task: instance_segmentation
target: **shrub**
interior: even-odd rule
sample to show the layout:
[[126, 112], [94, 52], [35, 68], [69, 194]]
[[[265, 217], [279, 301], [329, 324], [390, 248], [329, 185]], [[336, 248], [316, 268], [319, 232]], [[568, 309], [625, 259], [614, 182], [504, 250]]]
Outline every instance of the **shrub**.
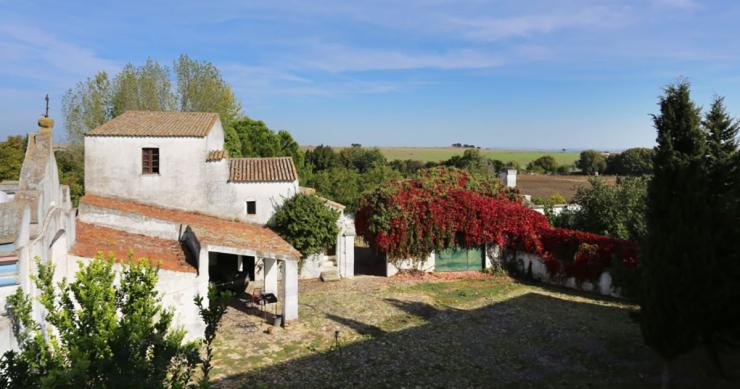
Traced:
[[339, 216], [338, 212], [332, 211], [326, 206], [325, 201], [314, 195], [299, 194], [287, 200], [283, 204], [275, 213], [270, 223], [276, 231], [305, 257], [318, 253], [334, 242], [339, 231], [336, 223]]

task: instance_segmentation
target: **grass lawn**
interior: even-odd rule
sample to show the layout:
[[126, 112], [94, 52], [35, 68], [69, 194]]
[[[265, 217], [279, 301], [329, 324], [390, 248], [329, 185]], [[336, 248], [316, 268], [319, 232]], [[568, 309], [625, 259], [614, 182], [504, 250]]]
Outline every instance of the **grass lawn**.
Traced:
[[[228, 311], [216, 342], [214, 382], [217, 387], [299, 387], [303, 388], [388, 387], [585, 387], [655, 387], [659, 382], [660, 362], [642, 342], [639, 327], [627, 316], [635, 308], [620, 302], [584, 294], [522, 284], [505, 277], [476, 275], [458, 280], [385, 278], [365, 276], [333, 283], [302, 281], [300, 285], [300, 320], [286, 329], [275, 328], [268, 335], [266, 323], [252, 328], [243, 324], [260, 321], [256, 316], [244, 312], [243, 304], [238, 302]], [[678, 387], [697, 384], [697, 375], [689, 375], [676, 381]], [[338, 347], [334, 331], [339, 333]]]

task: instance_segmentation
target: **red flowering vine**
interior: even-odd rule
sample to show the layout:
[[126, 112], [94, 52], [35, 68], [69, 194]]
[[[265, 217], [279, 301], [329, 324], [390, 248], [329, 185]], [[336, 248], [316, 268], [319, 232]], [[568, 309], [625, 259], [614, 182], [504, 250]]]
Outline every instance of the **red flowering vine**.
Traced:
[[452, 168], [436, 168], [425, 171], [419, 179], [393, 181], [362, 197], [356, 215], [356, 229], [370, 245], [387, 254], [389, 258], [425, 258], [431, 253], [451, 246], [474, 247], [486, 244], [496, 244], [503, 248], [519, 250], [539, 255], [552, 275], [573, 276], [580, 280], [595, 279], [617, 259], [628, 268], [637, 265], [637, 247], [634, 243], [589, 233], [553, 228], [543, 215], [524, 206], [517, 198], [494, 182], [484, 182], [475, 179], [464, 171]]

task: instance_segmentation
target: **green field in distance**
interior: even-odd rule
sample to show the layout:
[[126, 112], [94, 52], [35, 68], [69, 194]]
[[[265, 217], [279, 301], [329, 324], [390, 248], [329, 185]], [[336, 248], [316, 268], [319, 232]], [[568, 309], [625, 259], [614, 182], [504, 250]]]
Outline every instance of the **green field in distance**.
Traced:
[[[560, 165], [572, 165], [579, 157], [580, 152], [570, 151], [536, 151], [514, 150], [480, 149], [481, 154], [489, 158], [499, 160], [505, 162], [514, 161], [519, 163], [523, 167], [531, 161], [545, 155], [550, 155], [554, 157]], [[389, 160], [399, 159], [403, 160], [407, 159], [420, 160], [425, 162], [430, 161], [439, 161], [448, 159], [454, 155], [463, 155], [464, 148], [440, 147], [380, 147], [380, 149], [385, 156]]]

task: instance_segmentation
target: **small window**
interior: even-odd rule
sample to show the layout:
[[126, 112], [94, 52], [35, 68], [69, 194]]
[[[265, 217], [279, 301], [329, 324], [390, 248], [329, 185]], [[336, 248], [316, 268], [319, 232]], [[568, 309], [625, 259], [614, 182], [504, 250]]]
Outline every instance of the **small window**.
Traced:
[[256, 213], [256, 201], [252, 200], [246, 202], [246, 206], [247, 214], [250, 215], [255, 215]]
[[142, 174], [159, 174], [159, 148], [142, 148]]

